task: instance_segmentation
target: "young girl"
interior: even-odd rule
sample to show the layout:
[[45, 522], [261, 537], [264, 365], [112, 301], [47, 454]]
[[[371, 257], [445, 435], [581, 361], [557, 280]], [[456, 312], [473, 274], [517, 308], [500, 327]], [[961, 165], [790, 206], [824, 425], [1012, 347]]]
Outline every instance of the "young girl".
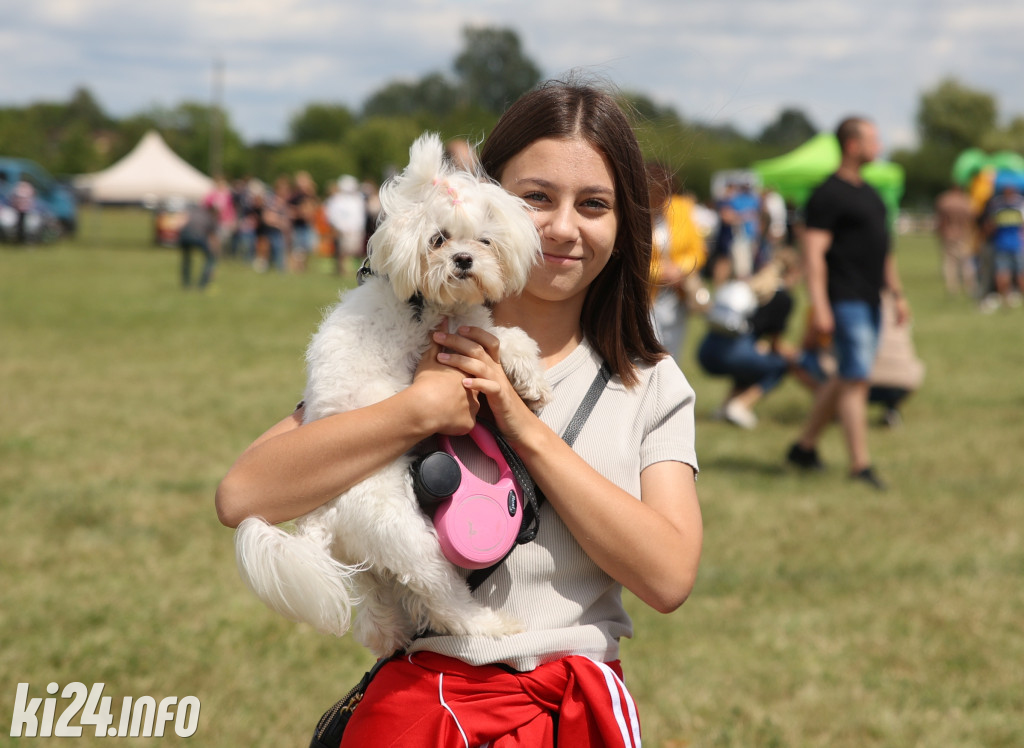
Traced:
[[[496, 323], [521, 327], [538, 342], [554, 396], [538, 418], [516, 395], [498, 363], [498, 340], [479, 328], [462, 328], [452, 335], [437, 330], [409, 388], [376, 405], [301, 425], [300, 411], [271, 428], [244, 452], [217, 489], [219, 519], [231, 527], [252, 514], [277, 523], [311, 511], [434, 434], [466, 434], [484, 401], [494, 422], [520, 455], [545, 496], [538, 539], [517, 548], [474, 594], [476, 599], [522, 622], [524, 632], [499, 639], [426, 634], [379, 671], [347, 728], [342, 745], [415, 746], [591, 746], [639, 744], [639, 725], [618, 664], [619, 640], [633, 631], [620, 597], [623, 586], [661, 613], [673, 612], [692, 591], [701, 550], [702, 526], [695, 485], [694, 393], [673, 360], [659, 346], [649, 319], [651, 230], [644, 162], [628, 121], [612, 97], [587, 85], [552, 83], [526, 94], [504, 114], [482, 149], [481, 164], [488, 174], [532, 206], [544, 256], [523, 293], [494, 307]], [[604, 361], [613, 375], [572, 448], [560, 438]]]

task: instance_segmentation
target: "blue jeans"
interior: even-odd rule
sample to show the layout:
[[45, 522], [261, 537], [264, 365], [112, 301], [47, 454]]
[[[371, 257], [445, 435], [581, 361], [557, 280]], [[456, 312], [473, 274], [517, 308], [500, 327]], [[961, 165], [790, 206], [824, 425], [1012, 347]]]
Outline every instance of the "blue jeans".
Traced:
[[995, 273], [1007, 275], [1014, 277], [1020, 274], [1024, 268], [1021, 252], [1006, 251], [996, 250], [993, 254], [993, 265]]
[[765, 393], [774, 388], [788, 371], [788, 361], [777, 353], [763, 353], [757, 349], [755, 338], [751, 335], [728, 336], [710, 331], [701, 343], [698, 352], [698, 361], [708, 374], [732, 377], [737, 388], [744, 389], [753, 385], [759, 385]]
[[880, 307], [863, 301], [844, 301], [833, 302], [832, 307], [835, 328], [833, 338], [839, 378], [847, 380], [864, 381], [868, 380], [875, 360], [878, 346], [880, 326]]

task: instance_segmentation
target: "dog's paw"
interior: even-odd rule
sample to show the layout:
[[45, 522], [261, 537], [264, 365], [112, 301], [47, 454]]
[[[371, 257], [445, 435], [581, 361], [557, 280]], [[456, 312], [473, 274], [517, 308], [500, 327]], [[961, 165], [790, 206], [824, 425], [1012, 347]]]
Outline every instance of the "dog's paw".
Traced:
[[535, 412], [539, 412], [551, 399], [552, 395], [552, 391], [546, 380], [542, 379], [539, 381], [529, 381], [515, 387], [517, 392], [521, 398], [530, 409]]
[[537, 411], [550, 401], [552, 395], [539, 354], [536, 343], [519, 328], [495, 328], [501, 342], [500, 357], [502, 366], [513, 387], [519, 395], [532, 410]]

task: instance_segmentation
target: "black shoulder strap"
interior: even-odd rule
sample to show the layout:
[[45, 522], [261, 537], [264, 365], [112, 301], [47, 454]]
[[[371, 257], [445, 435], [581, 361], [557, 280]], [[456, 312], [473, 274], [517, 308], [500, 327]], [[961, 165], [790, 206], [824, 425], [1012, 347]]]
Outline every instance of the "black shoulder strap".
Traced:
[[573, 445], [581, 430], [604, 390], [611, 376], [610, 366], [605, 362], [602, 366], [573, 417], [563, 433], [562, 438], [569, 446]]
[[[527, 501], [524, 507], [523, 529], [512, 548], [504, 557], [491, 566], [473, 571], [467, 579], [470, 590], [476, 590], [504, 561], [516, 546], [532, 541], [536, 538], [539, 527], [539, 516], [540, 506], [545, 500], [543, 493], [535, 485], [518, 455], [514, 451], [495, 429], [494, 434], [504, 456], [527, 497]], [[602, 366], [562, 435], [562, 439], [570, 446], [572, 446], [590, 415], [611, 377], [611, 371], [607, 362], [603, 362]]]

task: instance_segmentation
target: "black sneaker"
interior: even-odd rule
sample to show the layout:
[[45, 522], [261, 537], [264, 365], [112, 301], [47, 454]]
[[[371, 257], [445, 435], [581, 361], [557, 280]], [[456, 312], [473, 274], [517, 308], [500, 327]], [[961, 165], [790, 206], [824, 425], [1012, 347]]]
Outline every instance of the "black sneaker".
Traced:
[[808, 449], [801, 447], [798, 443], [794, 443], [791, 447], [787, 455], [787, 461], [791, 464], [805, 470], [814, 470], [818, 471], [823, 470], [825, 466], [820, 459], [815, 448]]
[[862, 482], [880, 491], [885, 491], [888, 487], [886, 483], [882, 481], [874, 471], [870, 466], [856, 472], [850, 474], [851, 480]]

